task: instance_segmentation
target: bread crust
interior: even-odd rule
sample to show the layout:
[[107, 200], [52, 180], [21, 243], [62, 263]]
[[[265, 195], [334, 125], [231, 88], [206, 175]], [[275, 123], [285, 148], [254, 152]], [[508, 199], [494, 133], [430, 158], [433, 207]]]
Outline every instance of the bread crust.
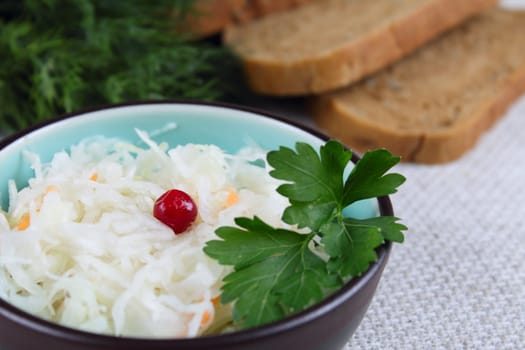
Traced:
[[183, 27], [178, 29], [179, 31], [189, 33], [195, 38], [200, 38], [217, 33], [233, 21], [234, 11], [235, 8], [237, 16], [248, 19], [253, 17], [249, 10], [246, 7], [246, 0], [208, 0], [204, 1], [198, 1], [194, 10], [195, 14], [191, 14], [187, 17]]
[[179, 31], [190, 33], [196, 39], [205, 37], [219, 33], [228, 26], [236, 24], [245, 23], [251, 20], [269, 15], [277, 12], [281, 12], [300, 5], [313, 1], [314, 0], [201, 0], [196, 3], [195, 15], [189, 15], [184, 24], [183, 28], [178, 28]]
[[[350, 41], [342, 47], [335, 47], [331, 52], [293, 61], [263, 59], [253, 56], [240, 54], [248, 84], [255, 92], [268, 95], [285, 96], [318, 94], [345, 86], [379, 70], [407, 55], [425, 43], [471, 16], [495, 5], [499, 0], [429, 0], [407, 15], [372, 31], [355, 40]], [[243, 30], [243, 26], [233, 26], [226, 29], [223, 36], [224, 43], [236, 50], [235, 44], [237, 37]]]

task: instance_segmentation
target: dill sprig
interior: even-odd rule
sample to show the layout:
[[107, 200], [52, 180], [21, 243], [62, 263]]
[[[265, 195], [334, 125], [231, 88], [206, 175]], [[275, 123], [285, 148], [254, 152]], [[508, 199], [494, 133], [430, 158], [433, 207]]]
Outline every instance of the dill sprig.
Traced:
[[105, 104], [134, 100], [173, 98], [190, 98], [206, 100], [225, 99], [236, 88], [231, 78], [238, 70], [236, 59], [226, 49], [207, 41], [191, 41], [174, 28], [179, 27], [188, 12], [192, 11], [195, 0], [144, 1], [138, 0], [117, 1], [93, 0], [5, 0], [0, 3], [0, 129], [6, 132], [15, 131], [51, 117], [83, 108]]

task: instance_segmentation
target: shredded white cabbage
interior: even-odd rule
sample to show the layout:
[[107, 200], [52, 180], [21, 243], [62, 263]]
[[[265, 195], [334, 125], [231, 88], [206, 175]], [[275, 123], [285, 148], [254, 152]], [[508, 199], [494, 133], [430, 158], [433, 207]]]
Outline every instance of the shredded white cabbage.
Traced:
[[[18, 190], [13, 180], [9, 185], [10, 204], [7, 212], [0, 211], [0, 297], [33, 314], [71, 327], [98, 333], [137, 337], [192, 337], [220, 329], [230, 320], [231, 309], [217, 303], [222, 279], [230, 271], [203, 253], [205, 241], [216, 238], [214, 231], [218, 226], [233, 225], [235, 217], [256, 215], [274, 226], [283, 226], [280, 217], [288, 202], [274, 190], [280, 183], [268, 175], [268, 168], [252, 165], [253, 161], [265, 159], [265, 151], [252, 147], [234, 155], [227, 154], [214, 145], [189, 144], [169, 149], [166, 144], [155, 144], [145, 132], [136, 130], [145, 147], [139, 147], [128, 142], [100, 137], [85, 140], [69, 150], [57, 153], [49, 164], [42, 164], [37, 154], [26, 154], [35, 172], [27, 187]], [[187, 192], [196, 202], [200, 214], [189, 230], [178, 235], [152, 216], [154, 202], [163, 192], [175, 188]]]

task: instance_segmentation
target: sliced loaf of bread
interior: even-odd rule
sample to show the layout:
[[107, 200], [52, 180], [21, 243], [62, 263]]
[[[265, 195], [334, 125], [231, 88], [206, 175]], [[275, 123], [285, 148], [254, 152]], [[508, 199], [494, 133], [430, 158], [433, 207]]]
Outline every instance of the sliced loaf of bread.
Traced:
[[223, 37], [224, 43], [235, 51], [242, 60], [248, 83], [255, 92], [270, 95], [305, 95], [324, 92], [347, 85], [382, 68], [406, 55], [432, 38], [463, 21], [468, 17], [496, 4], [497, 0], [323, 0], [312, 2], [294, 9], [270, 15], [260, 19], [226, 29]]
[[189, 33], [196, 38], [200, 38], [216, 34], [220, 32], [226, 27], [230, 25], [242, 23], [271, 14], [288, 10], [314, 0], [200, 0], [195, 3], [195, 7], [177, 31]]
[[417, 51], [407, 58], [365, 80], [346, 89], [316, 97], [312, 103], [312, 112], [315, 122], [330, 135], [341, 140], [350, 147], [360, 151], [381, 147], [386, 147], [406, 161], [426, 163], [441, 163], [456, 159], [474, 146], [482, 133], [490, 128], [512, 102], [525, 91], [525, 11], [509, 11], [501, 9], [495, 9], [476, 17]]

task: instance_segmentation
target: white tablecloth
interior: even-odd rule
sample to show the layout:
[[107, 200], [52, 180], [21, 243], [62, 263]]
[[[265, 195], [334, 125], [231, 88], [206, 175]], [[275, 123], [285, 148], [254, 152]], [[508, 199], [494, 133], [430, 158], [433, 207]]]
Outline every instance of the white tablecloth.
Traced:
[[458, 161], [437, 166], [402, 164], [395, 169], [407, 177], [407, 181], [392, 198], [396, 214], [409, 227], [404, 244], [395, 246], [374, 300], [360, 327], [345, 349], [517, 349], [525, 349], [525, 95], [513, 106], [502, 120], [482, 138], [475, 148]]

